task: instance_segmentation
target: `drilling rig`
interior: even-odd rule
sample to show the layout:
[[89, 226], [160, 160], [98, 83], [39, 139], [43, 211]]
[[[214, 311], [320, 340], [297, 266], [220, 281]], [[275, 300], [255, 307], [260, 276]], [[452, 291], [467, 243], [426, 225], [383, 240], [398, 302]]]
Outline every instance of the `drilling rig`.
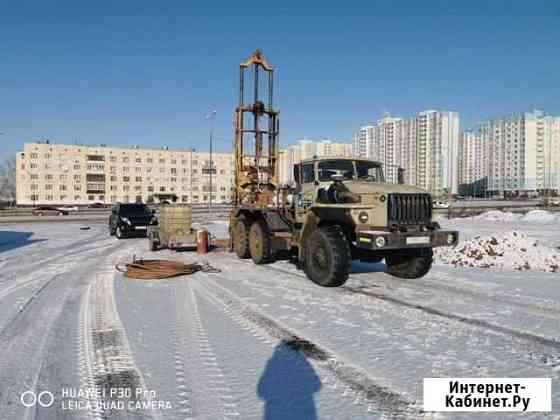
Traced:
[[[278, 148], [279, 126], [279, 112], [273, 109], [273, 69], [259, 50], [256, 50], [248, 60], [240, 64], [240, 77], [239, 102], [236, 109], [235, 122], [235, 180], [234, 201], [236, 205], [245, 204], [255, 206], [265, 206], [271, 204], [273, 196], [278, 187]], [[245, 80], [248, 73], [252, 73], [252, 103], [246, 104]]]
[[273, 105], [274, 70], [260, 51], [256, 50], [248, 60], [240, 63], [238, 105], [235, 111], [235, 170], [234, 207], [230, 215], [230, 248], [242, 259], [251, 258], [257, 264], [271, 263], [281, 250], [291, 253], [310, 279], [321, 286], [331, 287], [343, 285], [348, 277], [352, 259], [370, 262], [378, 262], [385, 259], [390, 274], [403, 278], [418, 278], [428, 273], [432, 263], [432, 247], [455, 245], [458, 241], [458, 231], [442, 231], [437, 222], [432, 221], [432, 201], [429, 193], [413, 186], [385, 183], [382, 165], [378, 162], [359, 158], [314, 157], [295, 163], [293, 169], [294, 185], [279, 185], [279, 113]]

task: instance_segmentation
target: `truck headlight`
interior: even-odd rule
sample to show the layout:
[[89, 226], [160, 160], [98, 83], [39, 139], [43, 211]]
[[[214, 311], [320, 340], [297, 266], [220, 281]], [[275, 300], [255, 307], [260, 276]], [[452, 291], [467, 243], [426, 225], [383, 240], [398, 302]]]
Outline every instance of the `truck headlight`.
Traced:
[[385, 238], [383, 237], [378, 237], [375, 239], [375, 243], [376, 247], [380, 248], [385, 246], [386, 242]]
[[446, 239], [448, 244], [453, 244], [454, 240], [455, 242], [455, 238], [454, 234], [450, 233], [447, 235], [447, 239]]
[[364, 211], [359, 213], [358, 218], [361, 223], [367, 223], [369, 219], [369, 216], [367, 212]]

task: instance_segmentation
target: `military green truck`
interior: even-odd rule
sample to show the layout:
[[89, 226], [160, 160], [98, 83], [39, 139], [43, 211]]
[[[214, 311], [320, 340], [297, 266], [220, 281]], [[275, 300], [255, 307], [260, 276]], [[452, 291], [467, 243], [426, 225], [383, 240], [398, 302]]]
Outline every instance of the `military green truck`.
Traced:
[[239, 258], [252, 258], [255, 263], [261, 264], [273, 261], [275, 252], [279, 250], [294, 250], [307, 276], [314, 282], [322, 286], [332, 287], [344, 284], [348, 277], [352, 259], [378, 263], [384, 259], [389, 273], [397, 277], [411, 279], [422, 277], [428, 273], [431, 267], [434, 247], [455, 245], [458, 241], [458, 231], [441, 230], [437, 222], [432, 221], [432, 200], [430, 194], [414, 186], [386, 183], [381, 164], [370, 160], [343, 158], [309, 159], [295, 165], [294, 174], [296, 186], [279, 195], [279, 200], [272, 206], [238, 206], [232, 215], [233, 247]]
[[[403, 278], [418, 278], [427, 274], [432, 266], [433, 247], [455, 245], [458, 240], [458, 232], [441, 230], [439, 224], [432, 220], [432, 200], [430, 194], [416, 187], [403, 185], [403, 177], [399, 176], [399, 184], [385, 183], [382, 165], [375, 161], [347, 158], [330, 158], [305, 160], [294, 166], [295, 187], [282, 186], [279, 181], [279, 111], [273, 108], [273, 68], [260, 51], [256, 50], [249, 59], [240, 63], [239, 98], [235, 113], [235, 164], [234, 207], [230, 215], [230, 246], [240, 258], [252, 258], [257, 265], [271, 262], [280, 251], [292, 252], [310, 279], [321, 286], [340, 286], [347, 281], [352, 259], [375, 262], [385, 259], [390, 274]], [[253, 83], [246, 84], [246, 74]]]

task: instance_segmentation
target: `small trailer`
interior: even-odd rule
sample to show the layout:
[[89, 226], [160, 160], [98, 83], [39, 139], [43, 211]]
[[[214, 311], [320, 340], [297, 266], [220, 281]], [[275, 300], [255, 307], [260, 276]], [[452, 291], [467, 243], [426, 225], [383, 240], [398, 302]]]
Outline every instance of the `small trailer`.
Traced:
[[192, 228], [192, 210], [190, 206], [174, 204], [160, 206], [158, 218], [158, 224], [149, 226], [147, 234], [149, 245], [149, 250], [154, 251], [165, 248], [172, 249], [197, 248], [197, 231]]

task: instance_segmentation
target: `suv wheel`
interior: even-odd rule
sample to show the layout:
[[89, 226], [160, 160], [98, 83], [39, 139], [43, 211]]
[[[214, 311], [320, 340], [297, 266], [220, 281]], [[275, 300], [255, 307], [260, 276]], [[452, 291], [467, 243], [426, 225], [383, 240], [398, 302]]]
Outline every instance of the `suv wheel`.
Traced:
[[117, 226], [116, 231], [115, 229], [115, 234], [118, 239], [122, 239], [125, 238], [125, 235], [122, 230], [120, 226]]
[[351, 261], [351, 254], [349, 244], [342, 230], [339, 226], [327, 226], [314, 231], [306, 241], [304, 252], [304, 270], [307, 276], [316, 284], [326, 287], [337, 287], [343, 285], [347, 280], [349, 273]]
[[423, 277], [430, 271], [433, 259], [433, 252], [431, 248], [419, 248], [421, 249], [411, 250], [408, 254], [396, 255], [386, 257], [386, 261], [388, 268], [388, 272], [393, 276], [406, 279], [414, 279]]
[[249, 245], [251, 257], [255, 264], [264, 264], [270, 262], [272, 258], [272, 251], [270, 233], [268, 228], [265, 222], [261, 220], [257, 220], [251, 226], [249, 234]]
[[237, 255], [240, 259], [246, 259], [250, 257], [249, 242], [249, 226], [243, 218], [238, 219], [234, 229], [233, 246], [235, 251]]

